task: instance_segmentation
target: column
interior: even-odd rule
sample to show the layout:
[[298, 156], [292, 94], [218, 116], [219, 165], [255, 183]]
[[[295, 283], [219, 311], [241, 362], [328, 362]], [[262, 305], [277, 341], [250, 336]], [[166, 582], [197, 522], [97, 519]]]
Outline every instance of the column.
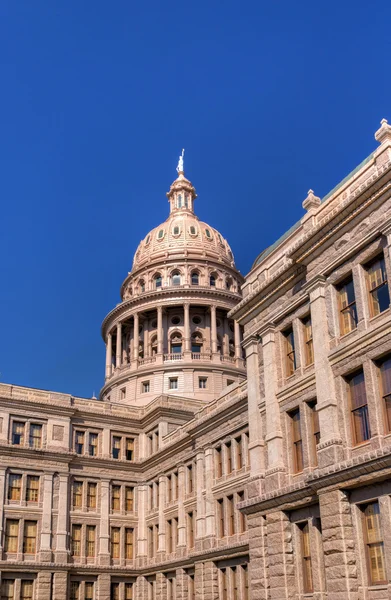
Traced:
[[40, 550], [40, 561], [46, 562], [51, 562], [52, 558], [51, 545], [51, 538], [52, 530], [51, 526], [52, 522], [52, 509], [53, 487], [53, 473], [45, 473], [43, 477], [43, 494], [42, 517], [41, 531]]
[[112, 337], [111, 333], [108, 333], [107, 337], [106, 346], [106, 378], [110, 378], [112, 371]]
[[0, 556], [2, 556], [1, 551], [2, 553], [3, 535], [3, 519], [4, 505], [5, 495], [6, 473], [6, 469], [1, 467], [0, 474]]
[[185, 491], [185, 466], [181, 464], [178, 468], [178, 546], [186, 546], [186, 534], [185, 511], [184, 507]]
[[138, 522], [137, 535], [138, 533], [137, 548], [137, 566], [141, 567], [144, 563], [147, 556], [147, 537], [146, 514], [148, 499], [148, 486], [145, 484], [137, 486], [137, 500]]
[[212, 354], [216, 354], [217, 352], [217, 334], [216, 313], [216, 308], [213, 304], [210, 308], [211, 314], [211, 338]]
[[53, 577], [53, 589], [52, 598], [58, 600], [67, 600], [68, 596], [68, 572], [58, 571], [60, 572], [54, 572]]
[[[49, 571], [39, 571], [36, 579], [35, 586], [35, 593], [37, 598], [50, 598], [52, 590], [52, 573]], [[20, 597], [18, 593], [18, 597]]]
[[157, 309], [157, 353], [159, 354], [163, 354], [163, 310], [162, 306], [158, 306]]
[[149, 321], [145, 318], [143, 325], [144, 330], [143, 334], [144, 354], [144, 358], [150, 357], [149, 356], [150, 352], [149, 343]]
[[197, 548], [199, 542], [204, 536], [204, 521], [205, 517], [204, 502], [204, 455], [203, 451], [199, 451], [196, 456], [196, 489], [197, 505], [196, 527], [195, 538], [196, 548]]
[[133, 340], [134, 338], [133, 358], [135, 361], [138, 360], [139, 354], [139, 317], [138, 313], [134, 313], [134, 329]]
[[[262, 431], [262, 425], [259, 406], [261, 400], [260, 391], [260, 381], [258, 347], [259, 342], [257, 337], [253, 336], [245, 341], [245, 346], [247, 366], [247, 374], [248, 378], [247, 383], [248, 405], [249, 437], [249, 452], [251, 473], [251, 477], [263, 477], [265, 468], [264, 461], [264, 441]], [[261, 492], [258, 482], [255, 486], [252, 495], [259, 495]], [[249, 494], [251, 494], [251, 485], [249, 488]]]
[[159, 513], [159, 535], [158, 552], [166, 552], [166, 529], [165, 516], [164, 512], [166, 501], [166, 476], [159, 476], [159, 508], [158, 506]]
[[97, 586], [96, 596], [97, 600], [109, 600], [110, 598], [111, 578], [110, 573], [102, 573], [98, 575], [96, 586]]
[[268, 600], [269, 596], [268, 541], [267, 536], [266, 517], [257, 513], [247, 515], [250, 562], [248, 566], [249, 572], [249, 581], [251, 593], [249, 598], [260, 600]]
[[63, 563], [68, 562], [68, 557], [69, 553], [67, 545], [68, 537], [68, 498], [69, 474], [59, 474], [58, 508], [57, 527], [56, 537], [57, 535], [55, 556], [56, 562]]
[[216, 535], [215, 516], [215, 502], [212, 490], [214, 478], [214, 451], [212, 447], [207, 447], [205, 450], [205, 526], [204, 533], [206, 537], [211, 537]]
[[241, 349], [241, 343], [240, 326], [238, 322], [234, 320], [234, 333], [235, 353], [235, 357], [237, 360], [242, 358]]
[[189, 353], [191, 349], [190, 342], [190, 307], [189, 303], [184, 303], [184, 351], [188, 353]]
[[224, 328], [223, 347], [223, 353], [225, 356], [229, 356], [229, 333], [228, 320], [225, 315], [223, 320]]
[[109, 522], [110, 504], [110, 480], [101, 480], [100, 486], [101, 504], [101, 513], [99, 535], [99, 565], [110, 565], [110, 550], [109, 546], [110, 540]]
[[308, 286], [310, 298], [312, 329], [313, 335], [314, 357], [317, 403], [317, 410], [319, 414], [319, 420], [321, 439], [318, 448], [318, 464], [322, 467], [340, 462], [343, 458], [343, 451], [342, 442], [339, 430], [339, 421], [334, 376], [328, 359], [329, 345], [329, 339], [325, 291], [326, 283], [324, 277], [319, 277]]
[[118, 369], [121, 365], [121, 361], [122, 355], [121, 357], [122, 351], [122, 324], [118, 322], [117, 326], [117, 330], [116, 349], [116, 368]]
[[295, 564], [292, 541], [292, 525], [287, 514], [281, 511], [276, 511], [267, 515], [267, 548], [269, 564], [274, 566], [270, 569], [269, 567], [269, 594], [270, 600], [287, 600], [297, 597], [297, 579], [295, 571]]

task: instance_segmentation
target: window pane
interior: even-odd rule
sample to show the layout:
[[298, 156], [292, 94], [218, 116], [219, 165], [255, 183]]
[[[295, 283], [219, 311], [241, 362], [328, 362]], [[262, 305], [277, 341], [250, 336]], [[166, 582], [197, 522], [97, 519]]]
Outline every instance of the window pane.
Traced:
[[26, 501], [29, 502], [38, 502], [39, 498], [39, 476], [28, 476], [27, 478], [26, 497]]
[[19, 501], [21, 498], [21, 486], [22, 476], [18, 474], [11, 474], [10, 473], [9, 478], [8, 499], [11, 500], [15, 501]]
[[29, 443], [30, 447], [37, 449], [41, 448], [42, 446], [42, 425], [38, 424], [31, 424], [30, 427], [30, 438]]
[[351, 403], [352, 409], [358, 408], [367, 404], [365, 385], [364, 374], [365, 373], [361, 372], [349, 379], [350, 390], [351, 396]]

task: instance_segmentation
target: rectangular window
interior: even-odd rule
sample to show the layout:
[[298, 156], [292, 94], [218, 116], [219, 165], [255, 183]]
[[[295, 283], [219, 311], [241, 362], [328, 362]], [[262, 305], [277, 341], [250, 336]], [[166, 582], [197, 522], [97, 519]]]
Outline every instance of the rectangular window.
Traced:
[[92, 582], [85, 582], [85, 595], [84, 600], [93, 600], [94, 596], [94, 583]]
[[363, 511], [364, 519], [364, 526], [366, 549], [370, 583], [374, 585], [387, 582], [385, 566], [384, 546], [383, 541], [381, 528], [379, 503], [376, 501], [365, 506]]
[[21, 589], [20, 600], [32, 600], [33, 598], [33, 581], [29, 580], [22, 580], [21, 583]]
[[5, 543], [5, 552], [10, 553], [17, 553], [18, 549], [19, 521], [14, 519], [6, 519]]
[[352, 276], [337, 286], [339, 314], [340, 333], [342, 336], [356, 329], [358, 320], [357, 315], [356, 303], [354, 286]]
[[75, 452], [78, 454], [83, 454], [84, 452], [84, 444], [85, 432], [79, 430], [75, 432]]
[[187, 468], [187, 492], [188, 494], [192, 494], [194, 490], [193, 473], [193, 467], [192, 465], [188, 465]]
[[83, 482], [79, 481], [74, 481], [73, 484], [73, 508], [81, 508], [82, 506], [83, 492]]
[[235, 525], [234, 499], [233, 495], [231, 495], [227, 497], [227, 513], [228, 531], [228, 535], [234, 535], [236, 530]]
[[120, 588], [119, 583], [111, 583], [110, 598], [110, 600], [120, 600]]
[[14, 421], [12, 425], [12, 444], [15, 445], [24, 445], [24, 440], [25, 424], [24, 422]]
[[80, 594], [79, 595], [80, 589], [80, 582], [76, 581], [71, 581], [70, 590], [70, 600], [79, 600]]
[[21, 501], [21, 491], [22, 475], [18, 474], [9, 474], [8, 496], [8, 500], [15, 501]]
[[94, 509], [98, 508], [97, 507], [97, 484], [95, 483], [89, 482], [87, 486], [87, 508]]
[[121, 487], [118, 485], [113, 485], [112, 488], [112, 510], [115, 511], [119, 511], [120, 509], [120, 497]]
[[125, 600], [133, 600], [133, 584], [131, 583], [125, 583]]
[[[247, 529], [246, 515], [239, 511], [239, 533], [244, 533]], [[244, 501], [245, 497], [243, 490], [242, 492], [238, 492], [237, 497], [238, 495], [238, 503], [240, 503]]]
[[189, 600], [195, 600], [195, 576], [191, 574], [189, 574], [188, 579], [188, 592]]
[[132, 438], [126, 438], [126, 460], [131, 461], [133, 460], [134, 454], [134, 439]]
[[221, 569], [220, 574], [221, 586], [222, 596], [222, 600], [228, 600], [228, 574], [226, 569]]
[[232, 472], [233, 468], [232, 461], [232, 447], [231, 442], [227, 442], [225, 446], [226, 446], [227, 466], [227, 474], [233, 473]]
[[289, 415], [291, 419], [292, 442], [293, 458], [293, 469], [295, 473], [300, 473], [303, 469], [303, 448], [301, 430], [301, 425], [300, 410], [298, 407], [296, 410], [292, 411]]
[[311, 411], [312, 423], [312, 444], [313, 460], [313, 464], [316, 466], [318, 462], [317, 457], [317, 446], [320, 441], [320, 431], [319, 418], [319, 414], [317, 410], [317, 402], [313, 402], [308, 404]]
[[120, 457], [121, 443], [121, 437], [117, 436], [113, 436], [112, 439], [112, 457], [115, 459], [119, 459]]
[[36, 547], [37, 525], [37, 521], [25, 521], [24, 524], [23, 552], [27, 554], [36, 554]]
[[169, 389], [172, 390], [177, 390], [178, 388], [178, 378], [170, 378], [169, 381]]
[[199, 377], [199, 388], [202, 389], [206, 389], [207, 387], [207, 378], [205, 377]]
[[194, 514], [193, 512], [189, 512], [187, 516], [188, 534], [188, 542], [189, 548], [194, 548], [194, 533], [195, 529], [194, 524]]
[[351, 408], [353, 431], [353, 443], [357, 445], [366, 441], [371, 437], [366, 393], [364, 375], [363, 371], [361, 371], [348, 378]]
[[296, 362], [295, 349], [293, 329], [289, 327], [289, 329], [283, 332], [285, 340], [285, 358], [286, 372], [286, 376], [289, 377], [295, 373], [296, 367]]
[[142, 393], [149, 393], [150, 391], [150, 382], [148, 381], [146, 381], [142, 383]]
[[92, 456], [97, 456], [98, 452], [98, 434], [96, 433], [89, 433], [89, 455]]
[[238, 575], [236, 566], [231, 568], [232, 589], [232, 600], [241, 600], [239, 598]]
[[96, 527], [94, 526], [87, 526], [86, 533], [86, 542], [87, 546], [86, 549], [86, 556], [90, 558], [95, 557], [95, 545], [96, 531]]
[[126, 388], [121, 388], [120, 391], [120, 399], [122, 400], [126, 398]]
[[30, 424], [30, 430], [29, 443], [30, 447], [36, 449], [40, 449], [42, 446], [42, 425], [40, 424]]
[[72, 525], [71, 538], [71, 553], [73, 557], [80, 557], [81, 555], [81, 536], [82, 526], [80, 525]]
[[311, 558], [310, 544], [309, 531], [309, 525], [307, 521], [306, 523], [299, 525], [301, 533], [301, 546], [302, 558], [303, 580], [303, 587], [305, 593], [312, 593], [313, 591], [312, 565]]
[[221, 446], [215, 449], [216, 455], [216, 477], [218, 478], [222, 477], [223, 473], [222, 451], [222, 450]]
[[129, 560], [133, 559], [133, 544], [134, 532], [133, 528], [126, 528], [125, 531], [125, 558]]
[[37, 476], [27, 475], [26, 492], [26, 502], [33, 502], [37, 503], [39, 499], [39, 484], [40, 478]]
[[242, 447], [243, 443], [242, 437], [241, 436], [235, 439], [236, 443], [236, 468], [240, 470], [243, 466], [243, 451]]
[[15, 594], [14, 596], [15, 588], [15, 580], [13, 579], [2, 579], [1, 586], [1, 600], [15, 600]]
[[218, 536], [223, 539], [225, 532], [225, 528], [224, 507], [224, 501], [222, 498], [217, 500], [218, 523]]
[[304, 330], [305, 352], [305, 362], [306, 366], [312, 365], [314, 362], [313, 335], [312, 337], [312, 325], [311, 316], [308, 316], [302, 321]]
[[367, 277], [367, 284], [369, 296], [369, 300], [370, 316], [373, 317], [379, 314], [389, 308], [390, 302], [389, 291], [385, 266], [384, 257], [379, 257], [366, 265]]
[[388, 356], [378, 363], [380, 375], [380, 385], [383, 402], [385, 418], [385, 422], [386, 428], [387, 433], [391, 432], [391, 356]]
[[126, 512], [131, 512], [133, 511], [134, 503], [134, 489], [135, 488], [126, 486], [125, 491], [125, 508]]
[[120, 528], [118, 527], [112, 527], [111, 530], [111, 558], [115, 559], [119, 559], [120, 557]]

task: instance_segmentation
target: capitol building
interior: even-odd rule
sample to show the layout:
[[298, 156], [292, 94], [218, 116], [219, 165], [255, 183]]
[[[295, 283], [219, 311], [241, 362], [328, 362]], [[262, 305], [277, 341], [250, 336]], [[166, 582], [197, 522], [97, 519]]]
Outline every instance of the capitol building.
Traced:
[[377, 144], [373, 152], [321, 200], [311, 189], [303, 202], [303, 217], [257, 257], [246, 278], [237, 270], [230, 245], [219, 232], [196, 217], [197, 191], [185, 176], [182, 154], [175, 179], [168, 192], [169, 218], [147, 234], [136, 250], [131, 270], [122, 282], [120, 301], [103, 320], [101, 331], [106, 350], [104, 385], [98, 398], [91, 399], [0, 383], [0, 546], [1, 600], [388, 600], [391, 595], [391, 127], [384, 119], [375, 135]]

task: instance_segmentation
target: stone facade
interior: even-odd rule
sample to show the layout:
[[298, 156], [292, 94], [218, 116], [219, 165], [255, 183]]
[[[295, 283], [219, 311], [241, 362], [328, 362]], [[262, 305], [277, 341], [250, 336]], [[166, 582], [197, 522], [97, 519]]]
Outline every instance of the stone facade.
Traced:
[[194, 214], [195, 190], [180, 170], [168, 193], [170, 217], [140, 242], [132, 267], [121, 288], [121, 301], [103, 321], [102, 334], [106, 347], [106, 379], [99, 398], [87, 399], [0, 383], [0, 560], [1, 600], [271, 600], [311, 598], [315, 600], [384, 600], [391, 596], [391, 328], [389, 285], [391, 274], [391, 128], [384, 120], [376, 135], [379, 147], [321, 201], [311, 189], [303, 203], [305, 217], [258, 257], [245, 281], [236, 269], [230, 246], [215, 229], [200, 221]]

